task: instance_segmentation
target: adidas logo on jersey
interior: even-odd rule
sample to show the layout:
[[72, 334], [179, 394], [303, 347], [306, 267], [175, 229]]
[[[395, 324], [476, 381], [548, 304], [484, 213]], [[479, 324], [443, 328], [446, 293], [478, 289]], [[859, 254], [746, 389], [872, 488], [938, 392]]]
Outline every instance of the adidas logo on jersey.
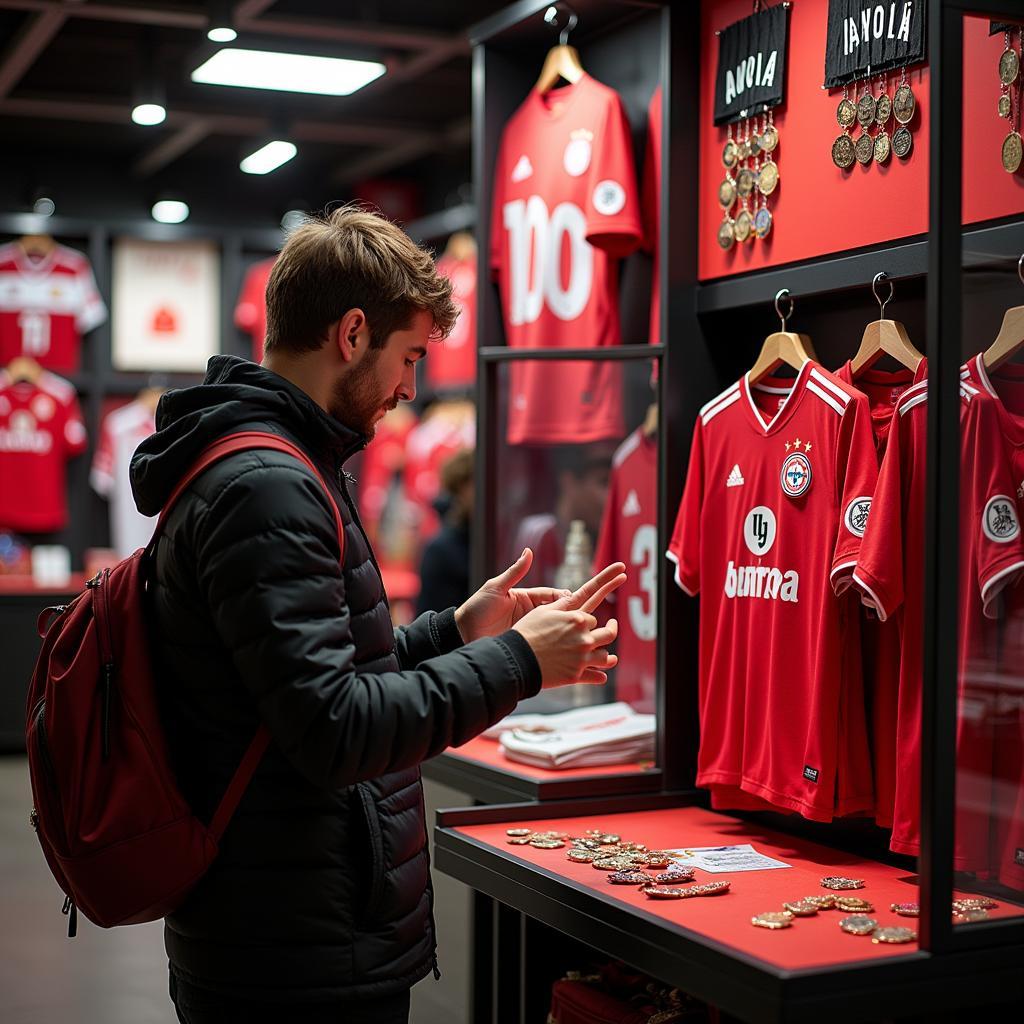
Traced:
[[533, 172], [532, 164], [528, 156], [523, 154], [519, 159], [511, 173], [511, 180], [514, 182], [520, 182], [525, 180], [532, 176]]
[[776, 568], [762, 565], [736, 566], [730, 559], [728, 563], [724, 591], [728, 598], [760, 598], [794, 603], [798, 602], [799, 573], [793, 570], [783, 572]]
[[738, 465], [736, 463], [728, 475], [726, 486], [729, 487], [736, 487], [744, 485], [745, 481]]
[[640, 514], [642, 510], [636, 490], [631, 488], [626, 498], [622, 508], [622, 516], [626, 517]]

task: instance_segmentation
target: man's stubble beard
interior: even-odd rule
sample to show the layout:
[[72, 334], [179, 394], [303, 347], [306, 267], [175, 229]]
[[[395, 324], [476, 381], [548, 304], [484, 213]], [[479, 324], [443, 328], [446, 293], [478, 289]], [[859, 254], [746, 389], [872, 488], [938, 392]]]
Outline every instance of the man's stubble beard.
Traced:
[[371, 348], [364, 356], [360, 363], [336, 382], [333, 389], [330, 411], [331, 416], [351, 429], [372, 438], [376, 430], [376, 419], [382, 408], [392, 409], [399, 403], [393, 398], [387, 399], [381, 393], [377, 377], [377, 371], [381, 350]]

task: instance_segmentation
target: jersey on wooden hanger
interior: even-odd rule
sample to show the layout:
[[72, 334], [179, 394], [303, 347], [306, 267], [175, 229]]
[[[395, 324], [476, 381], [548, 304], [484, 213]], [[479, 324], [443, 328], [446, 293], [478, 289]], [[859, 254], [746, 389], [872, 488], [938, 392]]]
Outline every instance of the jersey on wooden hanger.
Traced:
[[94, 455], [90, 478], [93, 489], [108, 499], [110, 504], [111, 545], [122, 558], [149, 544], [156, 522], [155, 518], [143, 516], [136, 507], [130, 483], [130, 465], [132, 456], [139, 444], [156, 430], [154, 412], [144, 402], [134, 401], [109, 413], [102, 422], [99, 444]]
[[[901, 625], [895, 620], [881, 621], [873, 614], [865, 613], [861, 620], [862, 654], [871, 737], [875, 793], [875, 820], [880, 827], [892, 829], [898, 768], [896, 733], [901, 653]], [[837, 378], [865, 393], [870, 405], [873, 429], [879, 462], [883, 458], [896, 404], [904, 392], [926, 378], [926, 362], [922, 359], [916, 372], [906, 368], [890, 371], [870, 367], [862, 371], [855, 380], [851, 361], [847, 361], [836, 372]]]
[[[585, 74], [577, 83], [543, 93], [533, 90], [505, 127], [496, 164], [489, 260], [499, 282], [507, 344], [520, 348], [577, 348], [614, 346], [620, 343], [617, 261], [640, 245], [642, 230], [629, 125], [618, 93]], [[532, 361], [511, 363], [508, 443], [583, 443], [623, 436], [621, 367], [614, 363]]]
[[[961, 385], [959, 636], [960, 678], [957, 736], [957, 803], [954, 864], [958, 870], [987, 872], [989, 860], [989, 822], [993, 753], [991, 723], [984, 707], [972, 697], [972, 679], [979, 667], [974, 659], [988, 652], [1000, 592], [1024, 571], [1024, 549], [1009, 464], [1004, 452], [996, 403], [966, 380]], [[909, 388], [898, 402], [866, 531], [853, 579], [869, 604], [883, 621], [900, 613], [902, 644], [896, 744], [898, 765], [891, 849], [914, 856], [919, 852], [920, 830], [921, 683], [923, 666], [925, 493], [927, 461], [927, 382]]]
[[67, 525], [66, 462], [86, 449], [87, 437], [74, 387], [59, 377], [44, 371], [37, 383], [21, 380], [13, 381], [4, 373], [0, 373], [0, 529], [29, 533], [47, 533], [61, 530]]
[[460, 313], [452, 330], [448, 337], [428, 346], [428, 357], [423, 361], [427, 386], [433, 391], [468, 390], [474, 386], [476, 379], [476, 258], [459, 260], [443, 255], [437, 262], [437, 272], [451, 281], [453, 288], [453, 299]]
[[[1024, 889], [1024, 701], [1021, 697], [1020, 682], [1021, 666], [1024, 662], [1024, 579], [1005, 589], [997, 661], [989, 678], [989, 697], [994, 699], [993, 730], [992, 854], [991, 873], [999, 882], [1019, 890]], [[992, 371], [985, 368], [983, 357], [979, 355], [967, 362], [962, 375], [974, 386], [979, 386], [995, 400], [1010, 468], [1012, 492], [1017, 497], [1018, 515], [1024, 507], [1024, 366], [1008, 362]]]
[[17, 241], [0, 247], [0, 364], [6, 364], [19, 355], [30, 357], [45, 368], [66, 373], [79, 371], [81, 338], [107, 319], [107, 310], [98, 292], [90, 264], [83, 254], [58, 244], [42, 257], [31, 257]]
[[685, 488], [668, 554], [676, 566], [676, 581], [689, 595], [700, 593], [699, 708], [701, 731], [697, 784], [726, 794], [736, 790], [817, 821], [872, 809], [873, 799], [861, 677], [858, 606], [853, 594], [847, 593], [878, 473], [867, 398], [809, 360], [793, 381], [770, 377], [751, 387], [746, 376], [704, 406], [695, 429]]
[[234, 311], [234, 320], [237, 327], [251, 336], [252, 344], [252, 359], [259, 364], [263, 360], [266, 329], [266, 290], [270, 274], [277, 257], [255, 263], [246, 273]]
[[657, 526], [658, 447], [655, 439], [647, 436], [641, 427], [630, 434], [614, 455], [603, 519], [593, 558], [595, 572], [619, 560], [627, 565], [627, 581], [608, 599], [619, 625], [616, 649], [619, 659], [615, 674], [616, 699], [628, 703], [638, 711], [653, 713], [656, 703], [657, 568], [659, 560]]

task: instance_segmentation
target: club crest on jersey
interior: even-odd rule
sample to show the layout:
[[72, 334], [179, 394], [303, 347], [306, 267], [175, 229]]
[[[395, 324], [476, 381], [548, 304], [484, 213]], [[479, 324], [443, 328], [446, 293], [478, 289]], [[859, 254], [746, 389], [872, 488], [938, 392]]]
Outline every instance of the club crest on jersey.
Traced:
[[812, 477], [811, 465], [808, 457], [804, 452], [794, 451], [786, 457], [783, 463], [780, 478], [781, 488], [786, 495], [792, 498], [800, 497], [809, 489]]
[[982, 524], [985, 535], [991, 540], [997, 543], [1007, 543], [1016, 538], [1020, 532], [1020, 527], [1014, 500], [1005, 495], [995, 495], [987, 502], [982, 520]]
[[859, 538], [864, 536], [871, 505], [871, 499], [866, 496], [859, 496], [850, 502], [844, 514], [844, 523], [848, 531]]
[[776, 538], [777, 526], [776, 518], [771, 509], [765, 506], [756, 506], [748, 513], [744, 525], [744, 540], [748, 549], [756, 556], [762, 556], [770, 550]]
[[593, 134], [585, 129], [576, 129], [570, 133], [570, 140], [563, 153], [563, 167], [566, 173], [573, 177], [578, 177], [585, 173], [590, 166], [592, 154], [592, 142]]

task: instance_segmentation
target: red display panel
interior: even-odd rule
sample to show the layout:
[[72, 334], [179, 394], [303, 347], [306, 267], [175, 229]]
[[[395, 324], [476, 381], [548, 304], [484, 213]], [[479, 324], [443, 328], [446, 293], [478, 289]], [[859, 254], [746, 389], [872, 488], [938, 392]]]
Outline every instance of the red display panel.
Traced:
[[[917, 942], [898, 945], [876, 945], [867, 937], [846, 934], [838, 924], [847, 914], [836, 910], [824, 911], [813, 917], [797, 919], [790, 928], [771, 932], [751, 925], [751, 917], [767, 910], [781, 910], [781, 902], [829, 892], [819, 885], [823, 875], [845, 875], [865, 880], [865, 888], [849, 893], [874, 903], [874, 916], [882, 926], [902, 925], [916, 928], [916, 919], [900, 917], [889, 910], [890, 903], [918, 901], [917, 877], [908, 872], [695, 807], [571, 818], [515, 821], [513, 826], [581, 834], [596, 827], [661, 850], [751, 843], [758, 852], [791, 864], [789, 868], [715, 875], [697, 870], [695, 883], [723, 879], [731, 881], [731, 892], [720, 896], [668, 901], [651, 901], [634, 887], [610, 885], [607, 873], [567, 861], [564, 851], [507, 845], [506, 823], [456, 827], [454, 831], [565, 879], [569, 883], [626, 904], [653, 917], [694, 932], [739, 952], [788, 970], [812, 969], [916, 953]], [[989, 913], [992, 918], [1019, 915], [1020, 908], [1001, 900], [1000, 905]]]
[[592, 766], [551, 770], [514, 761], [503, 755], [498, 742], [477, 737], [459, 747], [449, 749], [446, 753], [534, 780], [552, 782], [574, 779], [629, 774], [638, 774], [654, 768], [654, 763], [650, 761], [601, 766]]
[[[775, 221], [770, 238], [721, 250], [716, 234], [723, 215], [716, 196], [725, 172], [720, 159], [727, 132], [713, 124], [714, 84], [718, 58], [717, 31], [751, 13], [749, 0], [703, 0], [701, 36], [701, 113], [699, 193], [699, 278], [707, 280], [922, 234], [928, 230], [929, 81], [926, 66], [915, 69], [907, 76], [918, 104], [912, 123], [913, 149], [906, 161], [892, 155], [885, 165], [871, 164], [842, 171], [831, 162], [831, 144], [840, 131], [834, 113], [843, 91], [822, 89], [828, 2], [824, 0], [799, 0], [791, 7], [786, 102], [773, 116], [782, 141], [774, 155], [779, 167], [780, 184], [768, 201]], [[972, 223], [1024, 213], [1024, 174], [1008, 175], [1000, 165], [1000, 148], [1008, 123], [995, 112], [999, 93], [997, 63], [1004, 46], [1003, 35], [988, 36], [988, 19], [968, 17], [964, 25], [964, 222]]]

